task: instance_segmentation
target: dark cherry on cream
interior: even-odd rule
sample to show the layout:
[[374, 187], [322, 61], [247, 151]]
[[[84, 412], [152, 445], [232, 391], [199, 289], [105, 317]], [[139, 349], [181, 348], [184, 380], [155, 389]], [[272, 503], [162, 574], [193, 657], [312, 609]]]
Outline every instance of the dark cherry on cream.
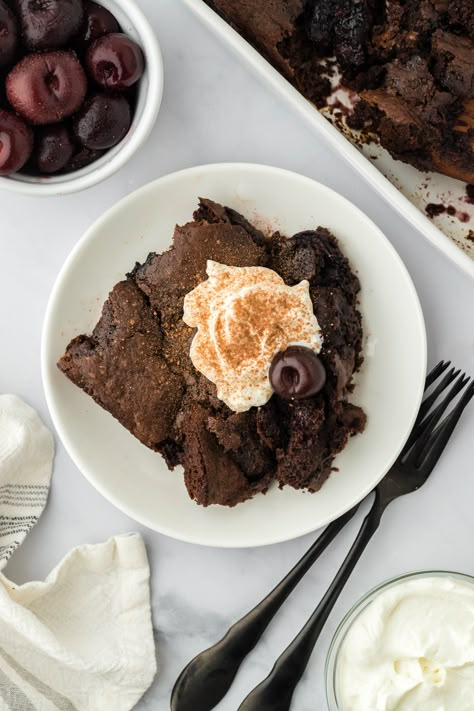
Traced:
[[20, 170], [28, 160], [31, 154], [33, 147], [33, 133], [30, 127], [21, 118], [10, 112], [0, 109], [0, 175], [5, 175]]
[[284, 351], [277, 354], [272, 362], [269, 373], [270, 382], [275, 393], [285, 399], [304, 399], [315, 395], [321, 391], [326, 382], [326, 371], [320, 359], [311, 349], [300, 346], [291, 346]]
[[36, 165], [40, 173], [47, 174], [55, 173], [63, 169], [69, 162], [73, 155], [75, 148], [71, 135], [67, 127], [63, 124], [57, 124], [41, 127], [36, 133], [34, 154]]
[[56, 51], [28, 55], [14, 67], [7, 77], [6, 84], [7, 98], [14, 109], [32, 124], [41, 125], [59, 122], [75, 113], [83, 103], [87, 90], [87, 79], [84, 71], [75, 53], [71, 51], [60, 50]]
[[131, 113], [130, 106], [126, 98], [119, 94], [98, 93], [88, 98], [73, 120], [73, 131], [80, 144], [92, 150], [103, 150], [113, 147], [123, 139], [131, 126]]
[[93, 79], [105, 89], [116, 91], [124, 90], [134, 85], [142, 76], [144, 69], [144, 60], [141, 48], [130, 38], [126, 35], [121, 33], [114, 33], [105, 35], [94, 41], [87, 51], [86, 62], [89, 73]]
[[4, 0], [0, 0], [0, 67], [6, 66], [13, 62], [15, 58], [18, 46], [19, 34], [17, 21], [13, 12]]
[[120, 28], [119, 24], [113, 15], [104, 7], [92, 1], [87, 0], [84, 3], [84, 20], [79, 34], [77, 38], [78, 45], [82, 48], [86, 47], [96, 39], [103, 35], [110, 33], [115, 33], [120, 32]]
[[84, 9], [82, 0], [17, 0], [16, 5], [21, 25], [23, 40], [27, 49], [31, 51], [48, 50], [66, 46], [69, 41], [79, 32], [84, 19]]

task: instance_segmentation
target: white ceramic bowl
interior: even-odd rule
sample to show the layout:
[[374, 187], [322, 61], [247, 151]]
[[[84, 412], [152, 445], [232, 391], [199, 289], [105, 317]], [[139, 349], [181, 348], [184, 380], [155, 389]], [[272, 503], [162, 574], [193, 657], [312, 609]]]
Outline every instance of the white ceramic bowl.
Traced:
[[29, 176], [20, 172], [9, 176], [0, 176], [0, 188], [34, 196], [50, 196], [70, 194], [90, 187], [108, 178], [123, 166], [147, 139], [156, 121], [161, 102], [163, 90], [163, 62], [157, 37], [152, 27], [135, 0], [96, 0], [102, 5], [111, 11], [119, 23], [123, 32], [140, 44], [145, 56], [145, 72], [138, 86], [137, 101], [131, 127], [124, 139], [116, 146], [106, 152], [98, 160], [79, 170], [68, 174], [52, 176]]
[[[378, 483], [399, 454], [413, 425], [423, 392], [426, 369], [426, 337], [422, 313], [415, 289], [401, 260], [384, 235], [360, 210], [335, 192], [303, 176], [272, 167], [243, 164], [220, 164], [193, 168], [159, 179], [121, 201], [88, 230], [69, 256], [54, 287], [45, 318], [42, 347], [42, 373], [47, 400], [57, 431], [73, 460], [92, 484], [120, 509], [150, 528], [186, 541], [224, 547], [242, 547], [269, 544], [306, 534], [337, 518], [367, 495]], [[276, 486], [233, 509], [217, 506], [202, 508], [189, 499], [180, 470], [169, 472], [161, 456], [148, 449], [72, 383], [55, 366], [72, 337], [92, 331], [110, 289], [139, 261], [144, 261], [151, 250], [161, 252], [170, 246], [174, 225], [189, 222], [198, 202], [198, 196], [208, 197], [236, 209], [266, 229], [270, 227], [288, 235], [323, 224], [334, 232], [361, 280], [360, 307], [365, 324], [364, 363], [352, 401], [363, 406], [368, 416], [368, 427], [362, 435], [352, 438], [334, 464], [338, 469], [314, 496], [288, 487], [281, 491]]]

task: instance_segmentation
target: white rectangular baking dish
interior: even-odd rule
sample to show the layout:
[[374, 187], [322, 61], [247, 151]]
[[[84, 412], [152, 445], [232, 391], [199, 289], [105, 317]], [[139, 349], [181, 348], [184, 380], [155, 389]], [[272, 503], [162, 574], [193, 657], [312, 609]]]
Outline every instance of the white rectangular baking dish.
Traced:
[[[206, 24], [213, 32], [221, 38], [301, 116], [315, 132], [337, 150], [369, 183], [382, 196], [444, 254], [468, 274], [474, 278], [474, 205], [467, 202], [465, 184], [437, 173], [423, 173], [409, 165], [395, 160], [383, 149], [374, 143], [355, 146], [344, 134], [307, 100], [245, 40], [201, 0], [183, 0], [186, 6]], [[445, 213], [435, 217], [433, 221], [426, 216], [425, 209], [428, 203], [442, 204], [451, 207], [452, 214]]]

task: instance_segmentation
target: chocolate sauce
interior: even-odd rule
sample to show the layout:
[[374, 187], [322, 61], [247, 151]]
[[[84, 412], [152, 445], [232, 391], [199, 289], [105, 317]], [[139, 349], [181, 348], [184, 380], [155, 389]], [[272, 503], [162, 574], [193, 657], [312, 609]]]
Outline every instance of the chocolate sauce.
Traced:
[[432, 219], [437, 216], [443, 214], [446, 210], [445, 206], [442, 204], [429, 203], [426, 207], [425, 210], [428, 216]]
[[470, 215], [466, 212], [461, 211], [456, 209], [453, 205], [445, 205], [441, 203], [429, 203], [425, 209], [426, 214], [432, 219], [442, 214], [448, 214], [449, 216], [456, 217], [460, 222], [465, 223], [470, 222]]

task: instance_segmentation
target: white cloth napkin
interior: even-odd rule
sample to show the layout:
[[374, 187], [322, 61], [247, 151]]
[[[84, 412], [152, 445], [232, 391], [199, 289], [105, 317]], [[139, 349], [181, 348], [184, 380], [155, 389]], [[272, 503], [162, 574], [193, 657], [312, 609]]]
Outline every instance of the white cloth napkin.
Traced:
[[[44, 582], [33, 582], [17, 587], [0, 572], [0, 711], [130, 711], [152, 682], [156, 672], [156, 662], [150, 606], [149, 569], [144, 543], [138, 534], [115, 536], [104, 544], [80, 546], [69, 553]], [[31, 408], [15, 396], [1, 395], [0, 401], [0, 569], [8, 559], [38, 518], [46, 502], [53, 461], [53, 443], [51, 435]]]
[[45, 506], [48, 495], [52, 470], [54, 451], [53, 437], [43, 424], [34, 410], [15, 395], [0, 395], [0, 570], [4, 567], [14, 551], [23, 541], [29, 531], [37, 521]]

